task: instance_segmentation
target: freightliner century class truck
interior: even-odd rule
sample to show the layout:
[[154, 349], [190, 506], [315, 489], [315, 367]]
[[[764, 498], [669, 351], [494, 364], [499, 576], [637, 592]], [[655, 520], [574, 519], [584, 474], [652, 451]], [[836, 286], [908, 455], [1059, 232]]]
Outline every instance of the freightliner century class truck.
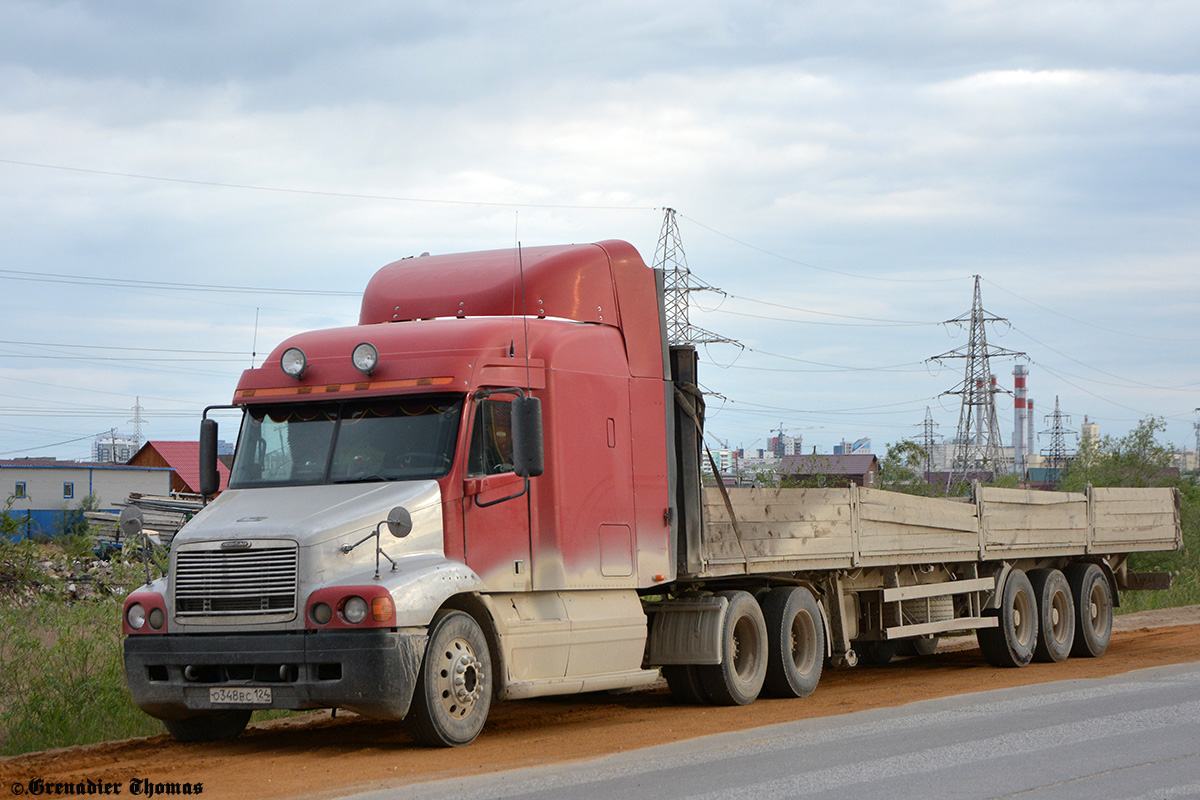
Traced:
[[[899, 643], [924, 653], [947, 631], [975, 630], [984, 658], [1000, 667], [1102, 654], [1108, 645], [1117, 589], [1145, 587], [1146, 577], [1127, 570], [1129, 553], [1180, 546], [1179, 504], [1173, 489], [1097, 489], [1077, 494], [979, 488], [970, 501], [916, 497], [865, 488], [704, 488], [701, 480], [703, 408], [693, 348], [667, 345], [662, 280], [625, 241], [411, 258], [382, 267], [365, 288], [358, 326], [298, 334], [279, 345], [260, 367], [243, 372], [232, 402], [244, 412], [228, 486], [173, 539], [167, 573], [128, 596], [123, 618], [125, 670], [134, 701], [181, 741], [236, 738], [255, 709], [339, 708], [403, 722], [415, 741], [460, 746], [476, 738], [496, 700], [639, 687], [664, 676], [675, 697], [697, 704], [748, 704], [761, 694], [802, 697], [814, 691], [824, 666], [890, 659]], [[200, 423], [204, 493], [216, 492], [216, 422]]]

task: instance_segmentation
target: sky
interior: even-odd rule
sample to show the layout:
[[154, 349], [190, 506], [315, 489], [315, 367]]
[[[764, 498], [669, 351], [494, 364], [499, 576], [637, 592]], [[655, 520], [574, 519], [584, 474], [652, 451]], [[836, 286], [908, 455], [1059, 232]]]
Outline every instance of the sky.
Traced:
[[[942, 437], [955, 435], [964, 362], [930, 358], [966, 345], [966, 330], [943, 323], [969, 312], [977, 274], [985, 310], [1002, 319], [987, 331], [989, 344], [1026, 354], [1036, 432], [1048, 431], [1056, 398], [1073, 431], [1087, 418], [1119, 437], [1150, 415], [1164, 419], [1163, 442], [1196, 447], [1200, 380], [1200, 3], [1158, 0], [870, 2], [444, 2], [75, 2], [0, 0], [0, 457], [87, 458], [97, 434], [194, 440], [203, 407], [229, 402], [240, 374], [293, 332], [355, 324], [362, 290], [376, 269], [405, 256], [612, 239], [629, 240], [650, 264], [670, 207], [694, 279], [722, 291], [692, 293], [691, 323], [739, 343], [700, 347], [710, 445], [757, 448], [778, 430], [801, 437], [806, 453], [869, 436], [874, 451], [920, 434], [927, 410]], [[996, 410], [1006, 443], [1013, 427], [1013, 398], [1001, 393]], [[1012, 358], [991, 362], [1001, 388], [1012, 389]], [[237, 417], [224, 416], [221, 438], [234, 439]]]

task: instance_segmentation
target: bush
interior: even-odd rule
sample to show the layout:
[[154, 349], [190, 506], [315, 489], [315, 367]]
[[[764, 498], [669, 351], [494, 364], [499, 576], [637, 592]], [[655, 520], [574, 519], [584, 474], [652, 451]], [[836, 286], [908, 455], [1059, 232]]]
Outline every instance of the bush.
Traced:
[[1183, 545], [1179, 551], [1136, 553], [1131, 555], [1129, 565], [1132, 570], [1171, 572], [1174, 576], [1172, 588], [1162, 591], [1121, 593], [1121, 613], [1200, 603], [1200, 571], [1196, 558], [1200, 551], [1200, 490], [1195, 475], [1180, 475], [1171, 468], [1174, 458], [1174, 447], [1158, 442], [1158, 436], [1166, 427], [1161, 419], [1149, 416], [1121, 438], [1108, 436], [1098, 442], [1085, 439], [1078, 454], [1069, 465], [1059, 488], [1064, 491], [1084, 491], [1088, 484], [1098, 487], [1175, 487], [1182, 495], [1181, 514]]

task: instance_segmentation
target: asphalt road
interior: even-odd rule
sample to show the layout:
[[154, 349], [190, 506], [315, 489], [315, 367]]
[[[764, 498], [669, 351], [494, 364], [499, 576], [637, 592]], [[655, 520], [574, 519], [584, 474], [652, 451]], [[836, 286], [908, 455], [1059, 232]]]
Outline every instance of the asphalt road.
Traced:
[[790, 798], [920, 798], [924, 800], [1020, 797], [1024, 800], [1073, 798], [1158, 800], [1200, 797], [1200, 662], [1149, 669], [1105, 679], [1067, 681], [979, 693], [711, 736], [574, 764], [497, 773], [475, 778], [438, 781], [355, 795], [356, 800], [447, 798], [641, 799], [708, 798], [712, 800]]

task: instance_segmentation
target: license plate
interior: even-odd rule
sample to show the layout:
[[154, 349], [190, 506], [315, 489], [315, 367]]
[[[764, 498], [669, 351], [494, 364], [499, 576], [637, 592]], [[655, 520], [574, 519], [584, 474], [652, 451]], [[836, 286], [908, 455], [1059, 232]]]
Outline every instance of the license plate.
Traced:
[[216, 704], [270, 704], [272, 700], [272, 688], [224, 688], [210, 688], [210, 702]]

